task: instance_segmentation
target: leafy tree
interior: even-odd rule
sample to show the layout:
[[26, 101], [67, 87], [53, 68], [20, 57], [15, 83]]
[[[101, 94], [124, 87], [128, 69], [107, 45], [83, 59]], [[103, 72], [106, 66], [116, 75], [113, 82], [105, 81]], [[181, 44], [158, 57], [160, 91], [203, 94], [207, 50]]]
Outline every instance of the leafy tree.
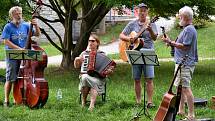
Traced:
[[[47, 4], [43, 3], [43, 6], [49, 7], [52, 10], [57, 13], [58, 18], [56, 19], [51, 20], [47, 18], [44, 16], [37, 16], [37, 18], [44, 22], [47, 26], [49, 26], [59, 39], [60, 45], [56, 44], [50, 37], [48, 33], [43, 29], [41, 27], [41, 30], [45, 36], [46, 36], [50, 43], [54, 46], [60, 51], [62, 52], [63, 58], [61, 65], [62, 68], [67, 69], [73, 66], [73, 62], [74, 58], [80, 54], [86, 47], [87, 45], [87, 41], [90, 34], [93, 29], [104, 17], [109, 11], [112, 7], [113, 6], [123, 1], [121, 1], [101, 0], [50, 0], [49, 1], [50, 4]], [[72, 42], [73, 40], [72, 36], [73, 20], [81, 20], [81, 28], [80, 37], [77, 44], [73, 44]], [[55, 23], [57, 22], [61, 23], [64, 26], [65, 30], [64, 38], [61, 38], [61, 37], [58, 32], [51, 24], [51, 23]], [[81, 8], [81, 18], [78, 18], [78, 8]], [[37, 2], [36, 0], [32, 0], [30, 1]], [[30, 6], [30, 4], [28, 0], [25, 1], [29, 3]], [[72, 56], [71, 54], [72, 51]]]
[[0, 7], [5, 9], [1, 9], [0, 12], [0, 32], [1, 32], [4, 26], [7, 22], [9, 19], [9, 13], [8, 13], [10, 8], [14, 6], [22, 6], [23, 8], [23, 14], [25, 14], [24, 16], [28, 15], [28, 14], [25, 8], [27, 8], [23, 5], [25, 4], [25, 0], [18, 0], [20, 1], [16, 0], [0, 0]]
[[198, 10], [194, 12], [199, 16], [196, 16], [196, 17], [205, 19], [209, 19], [209, 15], [215, 15], [215, 1], [213, 0], [141, 0], [145, 3], [150, 6], [150, 11], [154, 14], [156, 14], [164, 17], [175, 16], [175, 15], [181, 7], [185, 6], [190, 6], [191, 8], [195, 8], [195, 6]]

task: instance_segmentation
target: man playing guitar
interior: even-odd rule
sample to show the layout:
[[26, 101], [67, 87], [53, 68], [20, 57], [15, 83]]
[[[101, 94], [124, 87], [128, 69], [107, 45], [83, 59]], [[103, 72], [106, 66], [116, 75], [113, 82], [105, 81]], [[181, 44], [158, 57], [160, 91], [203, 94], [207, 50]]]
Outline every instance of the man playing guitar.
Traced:
[[192, 24], [193, 18], [193, 9], [187, 6], [185, 6], [179, 10], [179, 25], [183, 27], [183, 29], [178, 36], [178, 37], [177, 41], [171, 41], [171, 40], [168, 36], [161, 39], [169, 45], [174, 47], [175, 51], [174, 54], [175, 66], [176, 69], [180, 62], [180, 58], [185, 56], [186, 55], [190, 58], [185, 61], [184, 67], [183, 65], [181, 69], [181, 74], [179, 73], [174, 84], [176, 86], [178, 86], [180, 81], [182, 82], [182, 90], [180, 104], [178, 114], [183, 115], [185, 114], [185, 101], [187, 100], [188, 111], [187, 120], [192, 121], [196, 120], [195, 119], [194, 106], [194, 97], [191, 89], [190, 82], [192, 79], [193, 73], [196, 65], [198, 61], [197, 44], [197, 32], [195, 28]]
[[[138, 19], [130, 22], [127, 25], [124, 29], [119, 36], [119, 38], [123, 41], [127, 42], [131, 44], [130, 46], [137, 41], [143, 41], [141, 42], [145, 44], [142, 45], [142, 48], [149, 49], [154, 49], [154, 45], [153, 41], [155, 41], [157, 37], [157, 31], [156, 26], [154, 23], [150, 23], [149, 25], [149, 21], [147, 19], [149, 9], [147, 5], [143, 3], [138, 5]], [[134, 77], [135, 82], [134, 86], [135, 86], [136, 99], [136, 103], [139, 104], [141, 103], [141, 77], [142, 71], [144, 72], [144, 76], [146, 81], [146, 86], [148, 99], [147, 103], [148, 101], [147, 107], [150, 108], [154, 106], [154, 105], [152, 102], [153, 89], [154, 85], [153, 86], [154, 70], [154, 66], [138, 65], [132, 65], [133, 79]], [[131, 33], [135, 33], [136, 31], [137, 35], [133, 36], [130, 36]], [[139, 34], [137, 33], [141, 32], [140, 36], [136, 36]], [[133, 47], [129, 48], [132, 49], [132, 48]]]

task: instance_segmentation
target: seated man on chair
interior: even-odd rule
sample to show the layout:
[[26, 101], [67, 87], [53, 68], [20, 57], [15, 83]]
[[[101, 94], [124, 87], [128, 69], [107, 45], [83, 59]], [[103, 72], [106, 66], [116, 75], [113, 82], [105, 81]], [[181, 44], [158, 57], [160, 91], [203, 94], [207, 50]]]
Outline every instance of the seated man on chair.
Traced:
[[[94, 106], [96, 99], [97, 95], [99, 94], [99, 95], [105, 92], [105, 79], [95, 76], [90, 76], [89, 74], [85, 73], [81, 73], [80, 76], [79, 90], [81, 91], [82, 95], [82, 107], [85, 107], [86, 102], [87, 98], [87, 96], [89, 93], [90, 91], [91, 96], [89, 109], [91, 112], [94, 108]], [[100, 46], [100, 41], [98, 37], [95, 34], [91, 34], [88, 41], [88, 45], [87, 50], [83, 51], [80, 55], [80, 56], [75, 58], [74, 62], [74, 66], [75, 68], [79, 68], [81, 67], [84, 60], [84, 55], [89, 55], [89, 52], [92, 51], [97, 51], [97, 53], [101, 53], [103, 54], [105, 53], [99, 50], [98, 51], [99, 44]], [[113, 72], [113, 68], [112, 68], [108, 70], [109, 72], [107, 73], [111, 73]]]

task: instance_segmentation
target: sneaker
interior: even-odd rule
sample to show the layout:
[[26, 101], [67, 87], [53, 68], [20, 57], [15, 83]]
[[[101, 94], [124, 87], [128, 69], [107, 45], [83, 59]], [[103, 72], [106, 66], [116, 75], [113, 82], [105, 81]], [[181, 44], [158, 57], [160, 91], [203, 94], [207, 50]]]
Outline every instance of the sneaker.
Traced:
[[149, 108], [154, 108], [156, 106], [152, 103], [148, 103], [147, 106], [147, 108], [151, 109]]
[[5, 107], [9, 107], [9, 102], [4, 102], [3, 106]]

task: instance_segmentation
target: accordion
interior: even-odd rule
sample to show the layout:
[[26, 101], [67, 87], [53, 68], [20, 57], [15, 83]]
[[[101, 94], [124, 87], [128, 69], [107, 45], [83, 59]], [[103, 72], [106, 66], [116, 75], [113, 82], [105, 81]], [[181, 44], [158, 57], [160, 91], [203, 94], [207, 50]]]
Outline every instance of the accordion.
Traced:
[[102, 78], [103, 78], [107, 77], [109, 73], [109, 69], [115, 68], [116, 67], [116, 63], [112, 60], [107, 57], [103, 52], [91, 51], [89, 52], [88, 52], [83, 56], [84, 60], [81, 66], [81, 72], [82, 74], [86, 73], [90, 75], [91, 76]]

